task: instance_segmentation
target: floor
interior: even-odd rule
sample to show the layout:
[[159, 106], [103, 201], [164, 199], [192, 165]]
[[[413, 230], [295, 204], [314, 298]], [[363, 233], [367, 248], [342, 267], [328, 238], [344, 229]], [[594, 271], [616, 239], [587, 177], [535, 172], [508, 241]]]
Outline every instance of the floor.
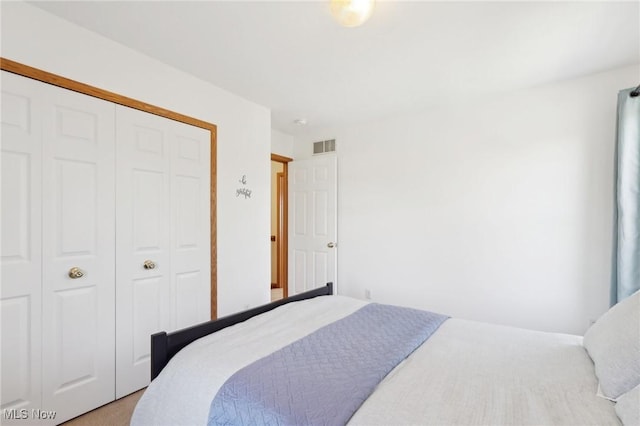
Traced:
[[133, 413], [135, 406], [142, 395], [145, 389], [139, 391], [101, 407], [63, 423], [64, 426], [129, 426], [131, 417]]

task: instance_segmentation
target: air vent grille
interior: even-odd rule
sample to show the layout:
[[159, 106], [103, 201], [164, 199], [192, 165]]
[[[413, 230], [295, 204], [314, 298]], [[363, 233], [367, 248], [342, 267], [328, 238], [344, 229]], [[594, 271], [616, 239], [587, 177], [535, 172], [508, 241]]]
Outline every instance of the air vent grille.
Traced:
[[336, 144], [335, 139], [331, 139], [331, 140], [320, 141], [316, 142], [313, 143], [313, 155], [331, 152], [334, 152], [336, 149]]

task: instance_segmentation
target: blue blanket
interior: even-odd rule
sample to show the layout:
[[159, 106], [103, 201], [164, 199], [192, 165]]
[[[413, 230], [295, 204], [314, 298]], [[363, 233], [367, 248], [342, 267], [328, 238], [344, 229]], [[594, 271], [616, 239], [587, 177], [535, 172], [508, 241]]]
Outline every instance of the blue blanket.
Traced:
[[446, 316], [425, 311], [379, 304], [369, 304], [349, 316], [323, 327], [299, 340], [241, 369], [226, 381], [211, 403], [208, 421], [208, 425], [344, 425], [390, 371], [425, 341], [446, 320]]

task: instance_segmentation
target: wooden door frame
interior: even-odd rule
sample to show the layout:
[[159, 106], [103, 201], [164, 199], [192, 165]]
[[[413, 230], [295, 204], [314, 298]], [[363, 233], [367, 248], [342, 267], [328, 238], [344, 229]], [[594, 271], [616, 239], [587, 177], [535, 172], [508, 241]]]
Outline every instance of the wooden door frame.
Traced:
[[217, 173], [216, 169], [217, 153], [217, 125], [178, 113], [140, 101], [95, 87], [4, 58], [0, 56], [0, 69], [12, 73], [100, 99], [184, 123], [210, 131], [210, 142], [211, 146], [210, 165], [211, 184], [210, 191], [210, 213], [211, 231], [210, 235], [211, 251], [211, 298], [210, 302], [211, 310], [211, 319], [217, 319], [217, 246], [216, 179]]
[[276, 236], [275, 240], [276, 244], [276, 259], [277, 263], [276, 268], [276, 278], [277, 288], [283, 288], [283, 297], [287, 297], [284, 293], [284, 280], [286, 276], [283, 272], [281, 266], [282, 248], [284, 240], [283, 237], [283, 232], [285, 229], [282, 222], [282, 213], [284, 210], [284, 201], [283, 190], [285, 189], [284, 172], [276, 172]]
[[277, 175], [282, 174], [282, 179], [277, 179], [277, 189], [276, 193], [277, 199], [277, 233], [276, 237], [277, 251], [277, 269], [278, 283], [283, 290], [283, 297], [288, 297], [288, 163], [294, 159], [271, 153], [271, 161], [281, 163], [283, 167], [283, 171]]

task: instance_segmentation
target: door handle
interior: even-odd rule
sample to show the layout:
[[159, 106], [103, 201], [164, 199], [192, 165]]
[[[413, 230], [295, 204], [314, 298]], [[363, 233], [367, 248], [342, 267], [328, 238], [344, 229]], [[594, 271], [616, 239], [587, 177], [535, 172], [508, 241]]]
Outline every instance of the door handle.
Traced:
[[84, 272], [79, 268], [77, 267], [73, 267], [69, 270], [68, 275], [71, 279], [76, 279], [80, 278], [84, 276]]
[[157, 266], [156, 265], [153, 261], [149, 260], [145, 260], [143, 263], [143, 267], [148, 270], [153, 269]]
[[329, 242], [327, 245], [328, 248], [335, 248], [337, 244], [334, 242]]

